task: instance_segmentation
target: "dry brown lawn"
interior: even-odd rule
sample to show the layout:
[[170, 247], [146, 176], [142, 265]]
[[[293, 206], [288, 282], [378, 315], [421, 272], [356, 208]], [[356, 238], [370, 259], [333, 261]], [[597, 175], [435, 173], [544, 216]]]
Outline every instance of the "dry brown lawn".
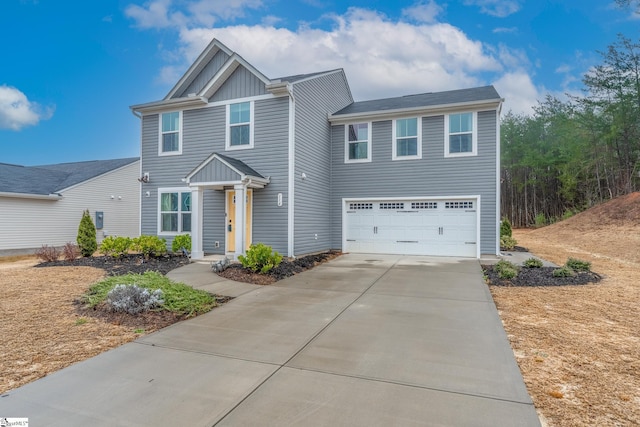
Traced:
[[603, 275], [604, 279], [599, 284], [553, 287], [490, 287], [530, 394], [543, 421], [550, 426], [636, 426], [640, 424], [640, 222], [617, 220], [602, 224], [602, 213], [588, 211], [567, 221], [537, 230], [514, 230], [514, 236], [520, 245], [527, 247], [536, 255], [560, 265], [570, 257], [591, 261], [593, 270]]

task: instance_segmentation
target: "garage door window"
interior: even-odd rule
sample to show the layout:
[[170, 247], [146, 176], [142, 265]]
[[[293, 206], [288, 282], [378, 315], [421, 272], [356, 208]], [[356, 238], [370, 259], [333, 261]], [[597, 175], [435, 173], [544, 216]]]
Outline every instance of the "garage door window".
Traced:
[[393, 135], [392, 160], [419, 159], [422, 157], [421, 142], [421, 121], [417, 118], [407, 118], [405, 119], [398, 119], [393, 121]]
[[465, 113], [451, 114], [446, 116], [445, 126], [446, 130], [445, 147], [445, 157], [477, 155], [476, 130], [476, 113], [469, 112]]
[[356, 124], [349, 124], [346, 128], [345, 163], [357, 162], [371, 162], [370, 135], [370, 123], [358, 123]]

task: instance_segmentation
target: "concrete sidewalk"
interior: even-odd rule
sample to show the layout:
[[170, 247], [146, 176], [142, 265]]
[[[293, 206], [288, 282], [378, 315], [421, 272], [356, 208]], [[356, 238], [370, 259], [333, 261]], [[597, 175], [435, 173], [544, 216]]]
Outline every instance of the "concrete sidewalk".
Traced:
[[367, 425], [532, 426], [540, 425], [482, 274], [477, 260], [379, 255], [347, 255], [270, 286], [261, 287], [223, 280], [209, 271], [208, 265], [195, 263], [172, 272], [171, 277], [212, 292], [238, 297], [207, 314], [172, 326], [10, 392], [0, 397], [0, 417], [27, 417], [33, 425], [73, 426], [238, 425], [267, 425], [342, 426]]

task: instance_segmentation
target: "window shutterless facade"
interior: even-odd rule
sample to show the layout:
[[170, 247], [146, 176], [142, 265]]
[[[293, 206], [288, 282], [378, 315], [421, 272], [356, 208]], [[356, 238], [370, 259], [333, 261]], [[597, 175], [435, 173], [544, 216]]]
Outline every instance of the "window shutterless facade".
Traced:
[[182, 148], [182, 112], [180, 111], [160, 113], [160, 127], [159, 150], [159, 155], [172, 155], [181, 154]]
[[393, 121], [392, 132], [393, 136], [392, 149], [392, 160], [417, 159], [422, 158], [421, 118], [405, 118], [403, 119], [397, 119]]
[[360, 162], [371, 162], [371, 123], [358, 123], [356, 124], [350, 124], [345, 126], [345, 163]]
[[226, 150], [244, 149], [253, 147], [253, 118], [254, 104], [252, 100], [247, 102], [237, 103], [227, 105], [227, 119]]
[[477, 113], [473, 112], [450, 114], [445, 117], [445, 157], [466, 156], [477, 155]]
[[159, 199], [159, 211], [158, 234], [170, 234], [191, 233], [191, 192], [187, 189], [158, 189]]

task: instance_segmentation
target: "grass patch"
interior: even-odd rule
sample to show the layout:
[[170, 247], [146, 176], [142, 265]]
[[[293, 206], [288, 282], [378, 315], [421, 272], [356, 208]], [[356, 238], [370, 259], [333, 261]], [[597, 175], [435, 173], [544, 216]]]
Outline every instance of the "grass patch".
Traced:
[[87, 323], [89, 321], [85, 318], [81, 317], [81, 318], [76, 319], [75, 324], [77, 326], [79, 326]]
[[132, 285], [134, 284], [152, 291], [158, 289], [162, 290], [164, 302], [160, 309], [169, 311], [190, 317], [210, 311], [216, 304], [214, 297], [210, 294], [204, 291], [195, 289], [182, 283], [174, 282], [157, 272], [148, 271], [142, 274], [130, 274], [119, 276], [109, 277], [91, 286], [88, 292], [83, 297], [83, 301], [87, 303], [90, 307], [94, 307], [105, 301], [110, 290], [119, 284]]

